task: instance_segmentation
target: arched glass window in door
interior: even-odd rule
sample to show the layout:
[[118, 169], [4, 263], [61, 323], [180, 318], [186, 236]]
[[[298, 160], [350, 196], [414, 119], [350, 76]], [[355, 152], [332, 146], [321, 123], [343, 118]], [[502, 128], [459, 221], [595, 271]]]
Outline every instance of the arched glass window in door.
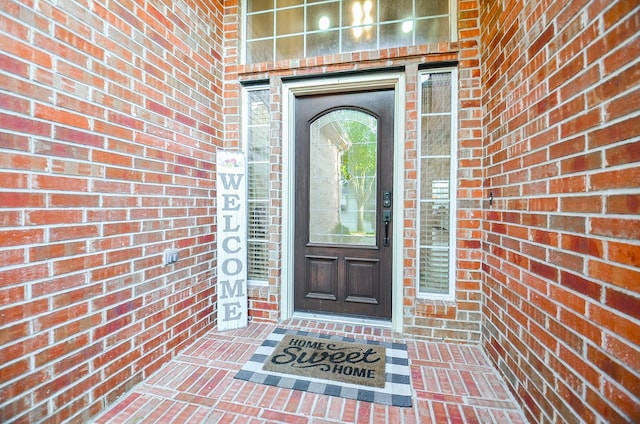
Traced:
[[377, 166], [377, 118], [361, 111], [350, 109], [339, 109], [324, 115], [311, 124], [310, 130], [309, 243], [374, 246], [376, 242], [376, 193], [378, 173]]

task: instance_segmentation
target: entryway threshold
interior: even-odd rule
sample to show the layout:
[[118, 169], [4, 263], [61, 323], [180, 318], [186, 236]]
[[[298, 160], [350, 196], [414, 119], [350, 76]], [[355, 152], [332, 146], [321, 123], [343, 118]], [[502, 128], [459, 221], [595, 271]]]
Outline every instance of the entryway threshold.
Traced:
[[321, 314], [302, 312], [294, 312], [292, 319], [297, 319], [301, 320], [325, 322], [334, 324], [353, 325], [359, 325], [384, 329], [388, 330], [392, 330], [392, 323], [391, 321], [366, 318], [362, 318], [343, 315], [327, 314]]

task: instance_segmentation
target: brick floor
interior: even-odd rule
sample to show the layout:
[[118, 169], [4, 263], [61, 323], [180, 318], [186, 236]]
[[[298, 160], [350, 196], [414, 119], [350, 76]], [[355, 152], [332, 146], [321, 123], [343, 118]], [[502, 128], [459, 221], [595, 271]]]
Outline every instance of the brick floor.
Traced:
[[439, 343], [394, 337], [392, 331], [367, 326], [336, 324], [302, 320], [293, 320], [278, 325], [283, 327], [308, 330], [314, 332], [390, 341], [402, 341], [408, 345], [414, 395], [413, 408], [400, 408], [268, 386], [234, 379], [237, 372], [274, 328], [275, 324], [251, 323], [248, 328], [221, 333], [212, 331], [193, 344], [155, 374], [139, 385], [99, 417], [97, 423], [355, 423], [526, 423], [517, 404], [479, 346]]

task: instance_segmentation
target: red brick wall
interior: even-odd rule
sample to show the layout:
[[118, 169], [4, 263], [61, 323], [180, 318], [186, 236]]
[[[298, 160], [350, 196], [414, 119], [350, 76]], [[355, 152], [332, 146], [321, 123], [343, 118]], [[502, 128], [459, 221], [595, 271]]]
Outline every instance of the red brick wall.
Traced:
[[[0, 422], [59, 422], [70, 417], [82, 423], [158, 368], [195, 337], [213, 326], [214, 300], [214, 151], [223, 142], [221, 60], [222, 7], [199, 1], [151, 1], [141, 0], [55, 1], [5, 0], [0, 6]], [[163, 266], [162, 251], [171, 247], [179, 248], [181, 260], [175, 265]]]
[[529, 420], [536, 422], [640, 422], [640, 348], [640, 115], [640, 8], [634, 0], [556, 1], [493, 0], [482, 2], [481, 21], [482, 76], [484, 95], [485, 196], [495, 195], [492, 207], [485, 202], [484, 225], [483, 341], [488, 352], [521, 401]]

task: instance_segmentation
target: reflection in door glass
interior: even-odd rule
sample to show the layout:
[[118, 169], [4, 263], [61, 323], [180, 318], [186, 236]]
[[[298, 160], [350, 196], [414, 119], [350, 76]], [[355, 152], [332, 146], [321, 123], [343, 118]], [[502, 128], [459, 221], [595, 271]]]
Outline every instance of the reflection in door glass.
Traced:
[[377, 120], [369, 114], [354, 109], [339, 109], [323, 116], [311, 124], [310, 129], [309, 242], [348, 245], [376, 246], [377, 136]]

